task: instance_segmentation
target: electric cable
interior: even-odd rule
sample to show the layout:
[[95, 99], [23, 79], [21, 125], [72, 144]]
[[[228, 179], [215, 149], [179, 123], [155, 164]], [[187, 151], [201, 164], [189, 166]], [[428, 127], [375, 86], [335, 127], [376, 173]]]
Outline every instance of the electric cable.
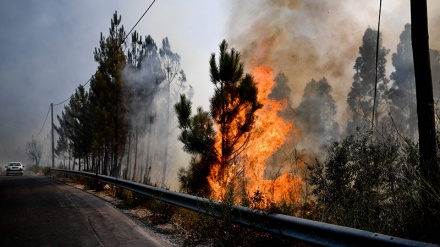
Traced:
[[36, 136], [37, 138], [39, 136], [43, 129], [47, 120], [51, 107], [49, 105], [49, 109], [47, 113], [46, 117], [42, 126], [40, 130]]
[[378, 23], [377, 37], [376, 50], [376, 56], [375, 75], [374, 96], [373, 99], [373, 111], [372, 116], [371, 123], [372, 131], [374, 128], [374, 122], [376, 107], [377, 88], [378, 80], [378, 63], [379, 49], [380, 31], [380, 22], [381, 16], [382, 0], [380, 0], [379, 12]]

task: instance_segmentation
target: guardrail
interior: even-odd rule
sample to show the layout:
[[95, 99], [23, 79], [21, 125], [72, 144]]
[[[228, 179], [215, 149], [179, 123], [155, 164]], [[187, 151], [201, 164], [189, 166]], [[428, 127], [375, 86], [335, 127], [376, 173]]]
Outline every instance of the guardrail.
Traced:
[[[279, 214], [268, 214], [264, 212], [236, 205], [233, 205], [230, 210], [231, 219], [233, 223], [279, 235], [304, 242], [326, 246], [438, 246], [438, 245], [399, 238], [352, 228], [325, 223]], [[151, 186], [130, 181], [102, 175], [86, 172], [58, 169], [50, 169], [53, 171], [86, 176], [129, 190], [178, 206], [194, 211], [203, 213], [214, 217], [221, 218], [226, 206], [220, 202], [190, 195], [171, 191]]]

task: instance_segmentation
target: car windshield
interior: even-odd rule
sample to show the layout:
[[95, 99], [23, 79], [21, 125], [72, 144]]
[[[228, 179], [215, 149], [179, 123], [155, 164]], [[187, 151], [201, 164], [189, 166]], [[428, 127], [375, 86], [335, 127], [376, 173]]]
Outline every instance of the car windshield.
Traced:
[[20, 164], [18, 163], [10, 163], [9, 166], [20, 166]]

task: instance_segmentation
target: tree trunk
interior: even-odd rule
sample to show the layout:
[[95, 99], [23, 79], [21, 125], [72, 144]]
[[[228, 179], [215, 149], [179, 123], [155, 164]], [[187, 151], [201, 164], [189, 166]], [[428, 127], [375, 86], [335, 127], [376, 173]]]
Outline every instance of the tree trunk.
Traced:
[[166, 122], [165, 126], [166, 130], [165, 131], [164, 156], [164, 160], [162, 172], [161, 187], [165, 187], [166, 171], [167, 171], [168, 161], [168, 144], [170, 124], [170, 86], [171, 82], [169, 80], [168, 84], [167, 93], [167, 101], [166, 106], [167, 104], [166, 115]]
[[109, 147], [108, 149], [109, 144], [105, 144], [104, 149], [104, 154], [102, 168], [102, 174], [105, 175], [109, 175], [107, 174], [109, 159]]
[[132, 135], [131, 130], [128, 135], [128, 145], [127, 156], [126, 177], [123, 179], [127, 179], [128, 178], [130, 173], [132, 169], [130, 163], [131, 147]]
[[137, 169], [137, 154], [139, 139], [138, 132], [138, 128], [136, 128], [135, 131], [135, 142], [134, 149], [135, 147], [134, 154], [134, 162], [133, 167], [132, 176], [131, 180], [135, 181], [135, 177]]

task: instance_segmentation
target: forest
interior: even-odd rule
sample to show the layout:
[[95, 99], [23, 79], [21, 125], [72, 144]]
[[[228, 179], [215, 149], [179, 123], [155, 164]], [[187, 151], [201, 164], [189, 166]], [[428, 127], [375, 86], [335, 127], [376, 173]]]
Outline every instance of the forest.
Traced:
[[[431, 183], [420, 175], [416, 95], [410, 24], [404, 25], [395, 54], [383, 45], [377, 30], [368, 27], [364, 33], [357, 58], [353, 63], [353, 80], [339, 83], [351, 84], [345, 106], [335, 104], [333, 88], [327, 78], [311, 78], [306, 85], [299, 104], [292, 103], [289, 78], [282, 72], [275, 74], [270, 66], [247, 67], [242, 60], [241, 53], [233, 48], [224, 39], [219, 46], [219, 54], [213, 53], [209, 61], [211, 82], [214, 89], [208, 112], [198, 106], [193, 113], [192, 97], [195, 93], [180, 65], [180, 55], [171, 49], [169, 38], [164, 38], [159, 47], [150, 35], [142, 35], [135, 31], [127, 41], [121, 17], [115, 12], [107, 35], [101, 33], [98, 46], [92, 54], [98, 65], [88, 89], [81, 84], [57, 117], [59, 124], [55, 126], [57, 137], [55, 152], [60, 167], [93, 172], [166, 188], [171, 166], [179, 166], [178, 177], [181, 192], [233, 203], [274, 213], [280, 213], [417, 240], [440, 242], [434, 231], [440, 229], [440, 185]], [[440, 51], [430, 50], [436, 120], [437, 155], [440, 151]], [[344, 123], [337, 119], [338, 107], [347, 107], [347, 116]], [[180, 163], [182, 149], [190, 156], [189, 164]], [[427, 207], [431, 216], [429, 223], [422, 220]], [[420, 197], [427, 194], [430, 205]], [[387, 66], [390, 55], [392, 68]]]

